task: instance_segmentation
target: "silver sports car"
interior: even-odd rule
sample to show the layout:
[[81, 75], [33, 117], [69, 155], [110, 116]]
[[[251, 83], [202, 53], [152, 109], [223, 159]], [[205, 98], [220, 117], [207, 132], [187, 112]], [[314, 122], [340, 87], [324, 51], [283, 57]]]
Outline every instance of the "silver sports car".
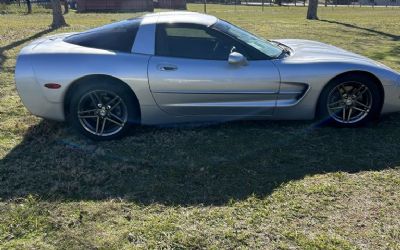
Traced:
[[35, 115], [49, 119], [71, 122], [72, 126], [85, 135], [98, 140], [114, 139], [123, 135], [131, 124], [159, 124], [241, 119], [320, 119], [342, 126], [357, 126], [378, 117], [382, 113], [400, 111], [400, 75], [392, 69], [372, 60], [336, 47], [318, 42], [303, 40], [265, 40], [227, 22], [208, 15], [189, 12], [162, 12], [123, 21], [79, 33], [60, 34], [39, 39], [22, 49], [17, 61], [15, 77], [18, 91], [25, 106]]

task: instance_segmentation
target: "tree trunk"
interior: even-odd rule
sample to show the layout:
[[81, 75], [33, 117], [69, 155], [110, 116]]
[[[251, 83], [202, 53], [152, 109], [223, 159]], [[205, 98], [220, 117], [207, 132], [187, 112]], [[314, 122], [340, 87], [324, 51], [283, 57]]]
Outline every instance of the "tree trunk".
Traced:
[[317, 12], [318, 4], [318, 0], [309, 0], [309, 2], [307, 14], [307, 19], [312, 20], [318, 20]]
[[62, 13], [61, 3], [60, 0], [51, 0], [52, 4], [53, 14], [53, 21], [51, 27], [54, 29], [64, 26], [68, 26], [67, 25], [63, 16]]
[[32, 9], [31, 2], [30, 0], [26, 0], [28, 12], [29, 14], [32, 13]]
[[69, 5], [67, 0], [64, 0], [63, 4], [64, 2], [64, 14], [67, 14], [69, 11]]

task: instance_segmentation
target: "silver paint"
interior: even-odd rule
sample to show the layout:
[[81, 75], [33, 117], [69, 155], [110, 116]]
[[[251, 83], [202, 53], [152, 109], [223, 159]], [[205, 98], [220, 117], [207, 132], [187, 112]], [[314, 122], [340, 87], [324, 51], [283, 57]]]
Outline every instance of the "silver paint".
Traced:
[[[83, 77], [94, 75], [103, 75], [116, 78], [127, 84], [137, 96], [140, 106], [142, 124], [156, 124], [218, 120], [222, 121], [236, 119], [313, 119], [319, 95], [326, 84], [336, 76], [346, 72], [355, 71], [367, 72], [378, 78], [384, 89], [384, 98], [383, 113], [400, 111], [400, 74], [375, 61], [330, 45], [306, 40], [278, 40], [293, 50], [293, 54], [285, 58], [260, 61], [248, 61], [248, 65], [233, 65], [223, 61], [209, 61], [175, 58], [166, 58], [154, 56], [155, 30], [156, 24], [162, 22], [181, 22], [194, 23], [209, 26], [217, 21], [216, 17], [190, 12], [164, 12], [144, 16], [135, 41], [132, 47], [132, 53], [121, 53], [78, 46], [64, 42], [63, 38], [70, 34], [61, 34], [36, 40], [21, 50], [16, 67], [15, 78], [18, 91], [25, 106], [35, 115], [61, 121], [65, 120], [64, 102], [66, 93], [71, 86]], [[58, 83], [63, 86], [58, 89], [48, 89], [43, 86], [47, 83]]]

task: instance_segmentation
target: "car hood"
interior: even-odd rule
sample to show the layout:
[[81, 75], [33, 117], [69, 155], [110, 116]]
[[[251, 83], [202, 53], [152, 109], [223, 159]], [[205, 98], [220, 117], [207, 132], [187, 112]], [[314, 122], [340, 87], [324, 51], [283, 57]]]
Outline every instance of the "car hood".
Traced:
[[276, 40], [279, 42], [290, 47], [293, 53], [288, 59], [292, 61], [311, 62], [344, 62], [360, 64], [364, 64], [387, 69], [394, 71], [386, 66], [380, 63], [368, 58], [354, 53], [331, 45], [319, 42], [307, 40], [293, 39], [283, 39], [281, 40]]

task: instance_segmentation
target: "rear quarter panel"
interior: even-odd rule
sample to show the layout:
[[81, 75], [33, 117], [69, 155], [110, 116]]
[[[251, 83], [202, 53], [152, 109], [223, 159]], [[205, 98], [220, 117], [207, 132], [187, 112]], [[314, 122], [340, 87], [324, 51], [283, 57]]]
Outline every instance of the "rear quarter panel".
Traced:
[[[40, 114], [30, 111], [37, 115], [51, 119], [64, 120], [64, 111], [58, 107], [63, 105], [64, 99], [68, 89], [76, 80], [89, 75], [108, 75], [121, 80], [131, 87], [135, 93], [141, 106], [154, 105], [154, 101], [149, 90], [147, 73], [148, 55], [123, 53], [87, 48], [68, 44], [62, 41], [60, 41], [47, 47], [45, 41], [33, 49], [34, 54], [24, 50], [18, 61], [16, 76], [17, 86], [20, 86], [21, 92], [37, 93], [34, 96], [26, 98], [26, 94], [21, 94], [31, 103], [25, 104], [28, 108], [31, 106], [37, 106], [32, 99], [36, 99], [36, 103], [47, 102], [47, 106], [57, 106], [58, 114], [53, 114], [45, 111]], [[62, 87], [58, 89], [49, 89], [43, 86], [47, 83], [60, 83]], [[30, 78], [28, 82], [26, 78]]]

